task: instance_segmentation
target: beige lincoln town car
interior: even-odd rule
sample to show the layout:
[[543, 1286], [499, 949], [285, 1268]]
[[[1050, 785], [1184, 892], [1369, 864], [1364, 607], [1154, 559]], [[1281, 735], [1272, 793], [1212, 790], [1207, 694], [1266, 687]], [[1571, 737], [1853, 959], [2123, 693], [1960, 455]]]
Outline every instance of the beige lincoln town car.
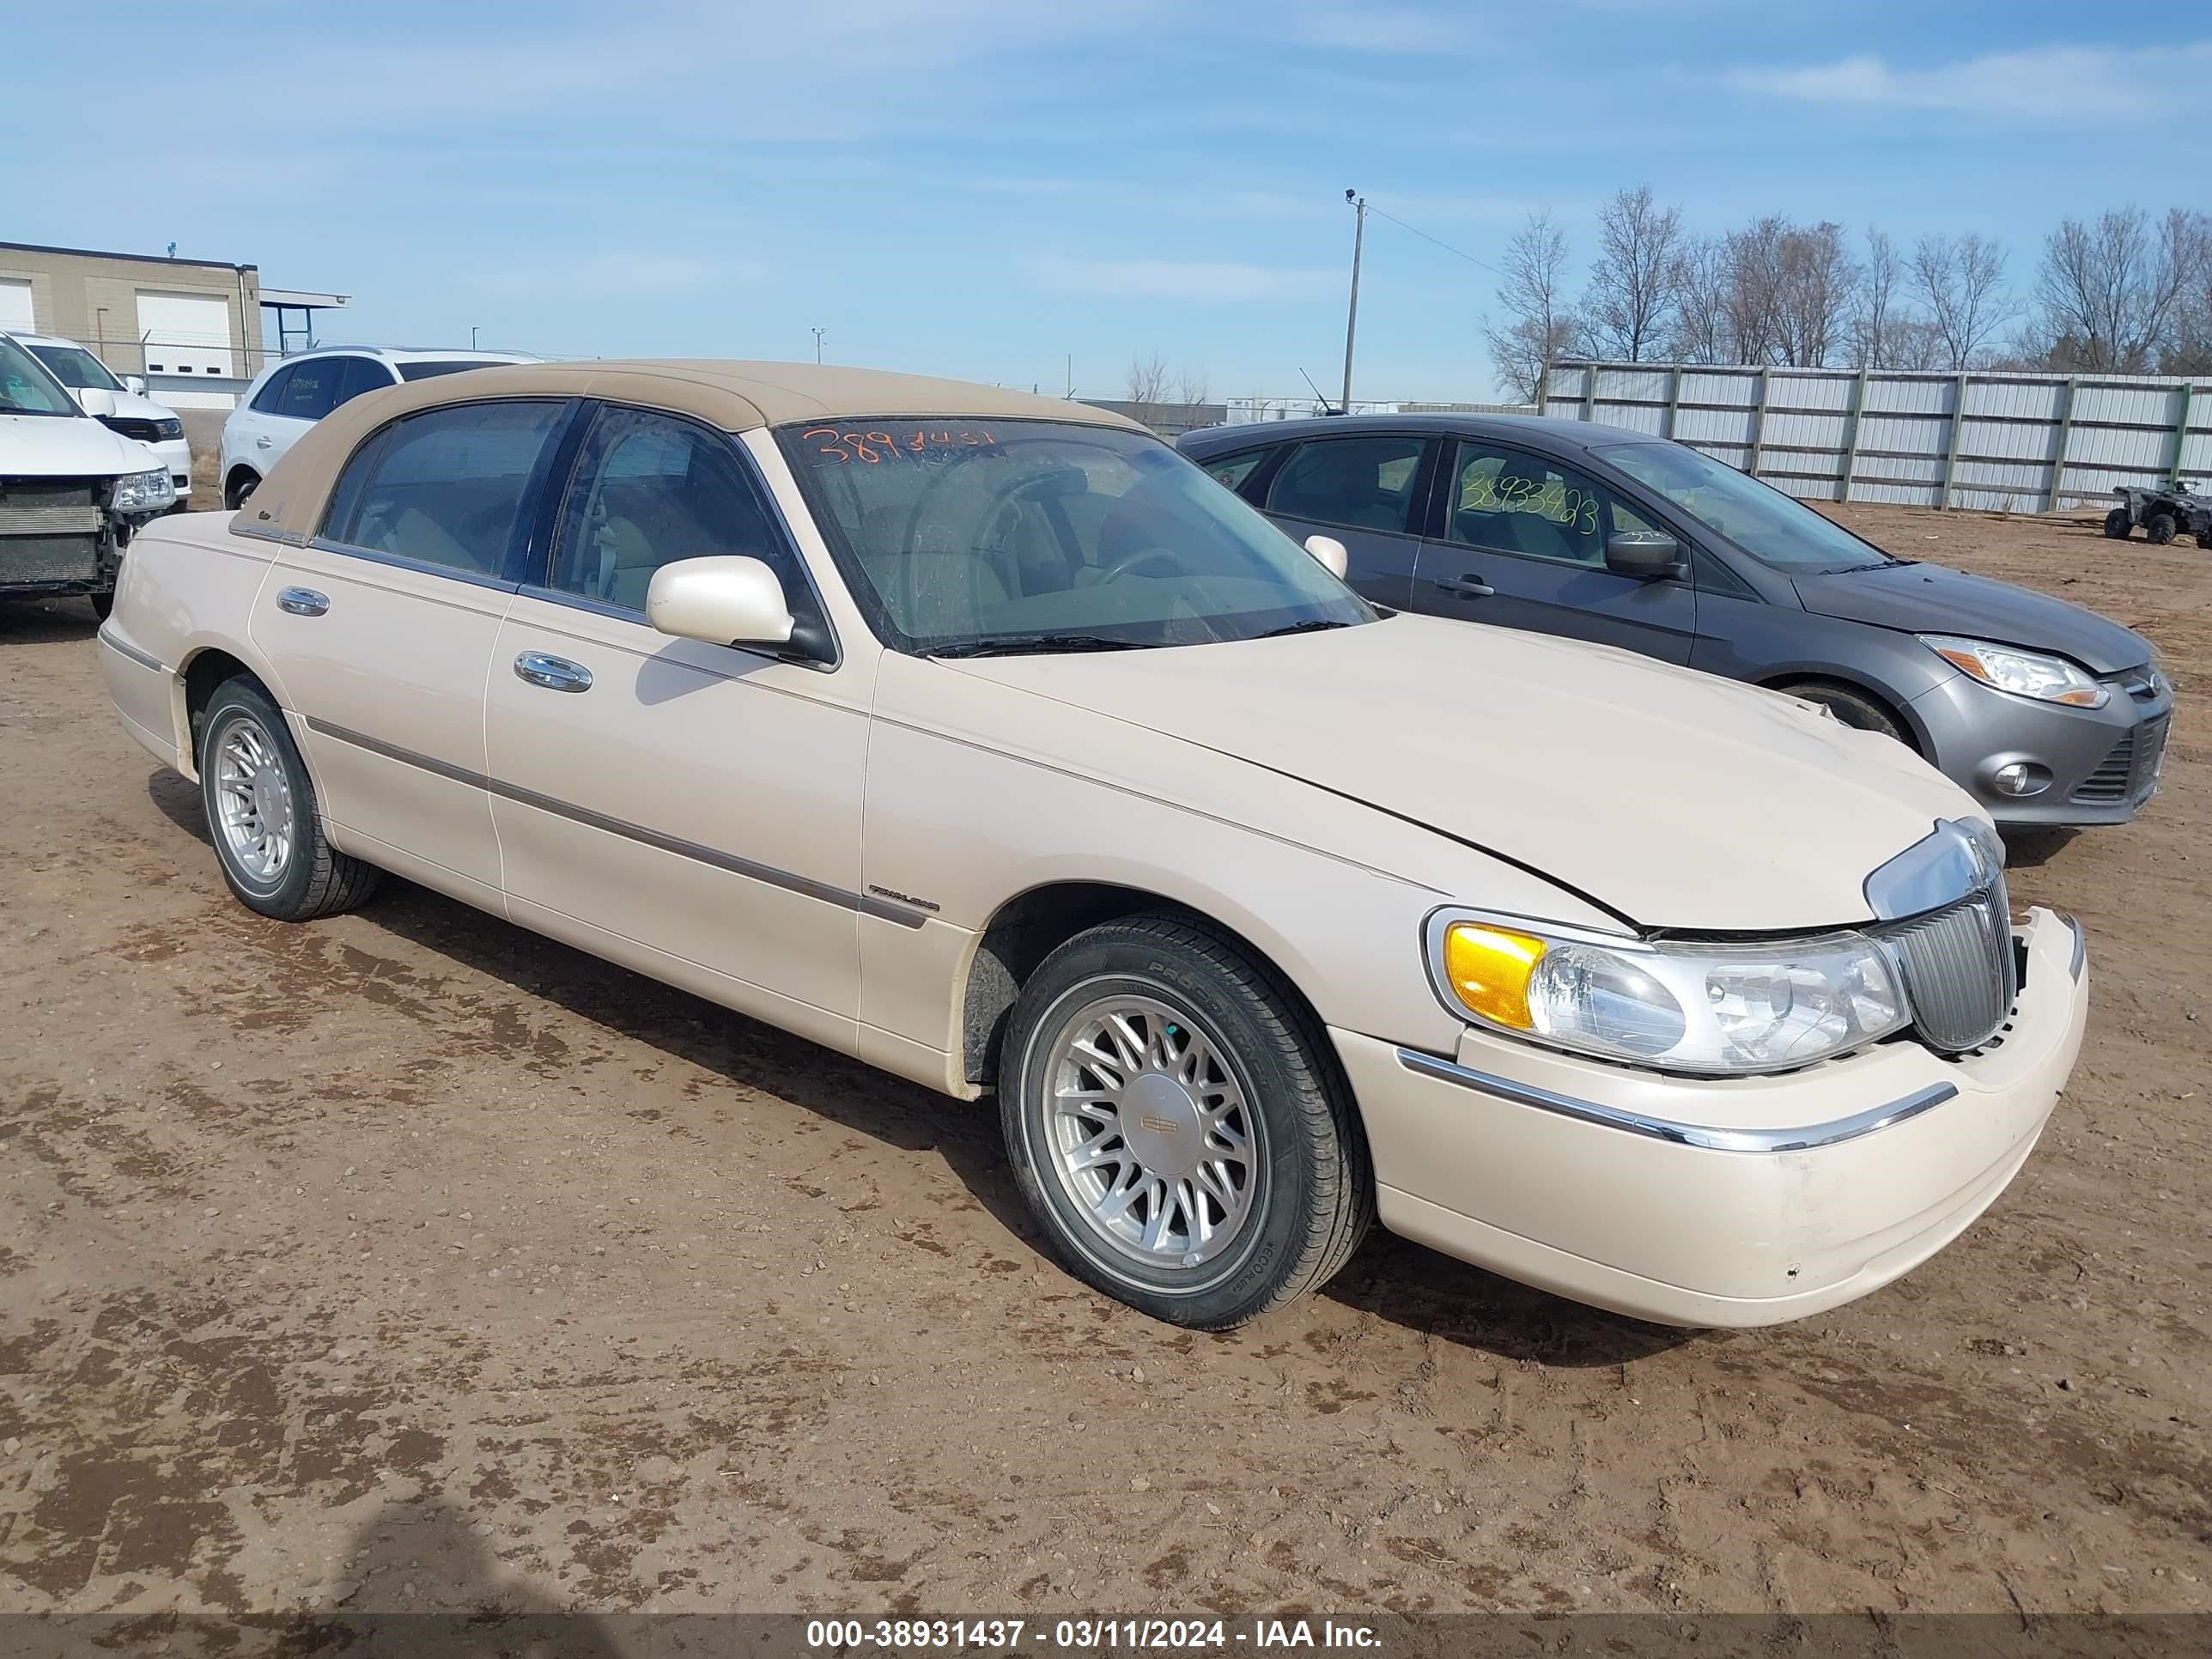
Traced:
[[952, 1096], [996, 1092], [1012, 1167], [1046, 1238], [1076, 1274], [1163, 1320], [1225, 1329], [1324, 1283], [1371, 1221], [1495, 1272], [1642, 1318], [1692, 1326], [1759, 1326], [1829, 1309], [1904, 1273], [1968, 1227], [2027, 1158], [2075, 1059], [2087, 1006], [2082, 934], [2062, 915], [2009, 912], [2000, 843], [1968, 797], [1904, 749], [1790, 699], [1583, 643], [1389, 612], [1348, 590], [1334, 544], [1301, 548], [1166, 446], [1120, 417], [1078, 404], [917, 377], [766, 363], [642, 362], [500, 367], [387, 389], [351, 401], [304, 436], [239, 514], [164, 519], [133, 541], [100, 657], [126, 729], [201, 787], [223, 877], [262, 915], [304, 921], [360, 902], [386, 870]]

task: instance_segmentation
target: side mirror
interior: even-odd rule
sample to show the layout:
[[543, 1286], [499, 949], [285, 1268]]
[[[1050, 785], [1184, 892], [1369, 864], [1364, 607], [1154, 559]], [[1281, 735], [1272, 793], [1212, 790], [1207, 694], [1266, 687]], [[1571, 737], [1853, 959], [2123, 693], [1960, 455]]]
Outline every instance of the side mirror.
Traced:
[[1304, 544], [1306, 551], [1340, 580], [1346, 578], [1348, 565], [1348, 550], [1339, 539], [1326, 535], [1316, 534], [1306, 538]]
[[650, 580], [646, 606], [649, 624], [663, 634], [720, 645], [783, 645], [791, 642], [795, 624], [777, 577], [766, 563], [750, 556], [725, 556], [678, 560], [659, 567]]
[[1675, 538], [1663, 532], [1620, 532], [1609, 537], [1605, 548], [1605, 565], [1615, 574], [1642, 580], [1680, 576], [1686, 574], [1680, 544]]
[[105, 419], [115, 416], [118, 407], [114, 392], [106, 388], [88, 388], [78, 391], [77, 398], [85, 413], [96, 419]]
[[133, 374], [123, 377], [123, 383], [127, 391], [135, 395], [143, 397], [146, 395], [147, 383], [143, 376]]

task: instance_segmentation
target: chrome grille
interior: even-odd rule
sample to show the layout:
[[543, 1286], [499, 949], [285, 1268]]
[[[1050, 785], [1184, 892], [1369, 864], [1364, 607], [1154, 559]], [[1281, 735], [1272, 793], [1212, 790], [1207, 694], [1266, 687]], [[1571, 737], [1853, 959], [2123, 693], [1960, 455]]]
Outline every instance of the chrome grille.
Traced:
[[1904, 981], [1921, 1036], [1936, 1049], [1954, 1054], [1981, 1046], [2002, 1025], [2018, 989], [2006, 885], [2000, 876], [1977, 895], [1932, 912], [1879, 930]]

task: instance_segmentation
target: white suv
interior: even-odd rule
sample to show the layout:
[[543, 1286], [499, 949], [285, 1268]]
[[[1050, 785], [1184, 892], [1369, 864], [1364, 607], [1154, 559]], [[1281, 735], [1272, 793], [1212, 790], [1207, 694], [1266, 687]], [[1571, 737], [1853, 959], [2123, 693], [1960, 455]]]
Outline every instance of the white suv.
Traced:
[[64, 338], [17, 333], [11, 337], [69, 389], [81, 407], [106, 401], [86, 394], [111, 393], [112, 413], [96, 413], [94, 417], [119, 434], [145, 444], [167, 465], [178, 503], [182, 503], [192, 488], [191, 450], [177, 412], [144, 395], [145, 381], [136, 374], [120, 380], [90, 350], [79, 343]]
[[222, 436], [218, 474], [223, 507], [234, 510], [251, 496], [270, 469], [316, 421], [357, 396], [387, 386], [486, 366], [539, 361], [526, 354], [460, 349], [328, 347], [284, 358], [264, 368], [226, 422]]

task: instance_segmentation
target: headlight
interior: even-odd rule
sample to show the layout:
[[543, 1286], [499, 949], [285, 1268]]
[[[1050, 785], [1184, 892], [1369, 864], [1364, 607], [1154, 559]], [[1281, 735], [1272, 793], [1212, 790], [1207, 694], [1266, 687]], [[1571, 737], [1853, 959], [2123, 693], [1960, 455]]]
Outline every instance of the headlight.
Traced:
[[184, 435], [180, 418], [169, 417], [157, 420], [154, 422], [158, 441], [173, 441]]
[[151, 471], [124, 476], [117, 480], [111, 501], [112, 509], [119, 514], [149, 514], [161, 511], [173, 504], [175, 497], [174, 485], [166, 466]]
[[1789, 1070], [1869, 1042], [1907, 1025], [1911, 1017], [1900, 981], [1880, 945], [1850, 931], [1775, 942], [1647, 943], [1513, 920], [1444, 915], [1431, 923], [1431, 965], [1450, 1006], [1479, 1024], [1572, 1052], [1670, 1071], [1722, 1075]]
[[1936, 635], [1920, 635], [1921, 641], [1961, 671], [1993, 688], [2040, 701], [2088, 708], [2102, 708], [2109, 699], [2110, 690], [2075, 663], [2057, 656], [1960, 637]]

